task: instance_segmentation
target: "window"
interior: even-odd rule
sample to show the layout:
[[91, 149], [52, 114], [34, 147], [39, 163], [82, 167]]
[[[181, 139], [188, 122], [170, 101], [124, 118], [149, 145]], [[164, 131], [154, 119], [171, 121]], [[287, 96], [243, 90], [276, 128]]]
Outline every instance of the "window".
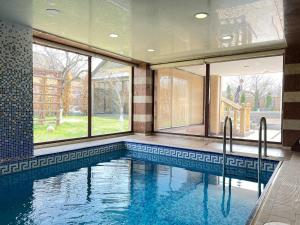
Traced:
[[[205, 96], [206, 86], [206, 66], [202, 65], [187, 66], [174, 68], [162, 68], [155, 71], [154, 102], [154, 131], [159, 132], [203, 136], [223, 137], [224, 120], [226, 116], [231, 117], [233, 124], [233, 136], [235, 139], [258, 140], [258, 136], [261, 118], [265, 116], [267, 123], [267, 141], [272, 142], [281, 142], [282, 116], [282, 91], [283, 69], [283, 55], [266, 57], [213, 63], [208, 65], [209, 71], [209, 96]], [[209, 105], [208, 115], [205, 116], [205, 105]], [[205, 122], [205, 118], [210, 118], [206, 121]]]
[[92, 135], [99, 135], [130, 131], [131, 121], [131, 111], [131, 67], [126, 65], [108, 61], [100, 58], [93, 58], [92, 61]]
[[204, 101], [205, 79], [205, 66], [201, 65], [194, 66], [175, 68], [160, 69], [156, 71], [155, 80], [155, 130], [162, 132], [183, 134], [204, 135]]
[[[130, 131], [131, 127], [131, 73], [132, 67], [130, 66], [117, 63], [67, 51], [33, 44], [33, 84], [34, 106], [34, 143], [40, 143], [79, 138]], [[91, 101], [89, 101], [89, 76], [91, 76], [91, 93], [92, 91]], [[92, 102], [92, 117], [89, 119], [89, 102]], [[91, 75], [89, 75], [89, 60], [91, 60], [91, 71]], [[88, 125], [91, 120], [91, 126]]]
[[83, 137], [87, 136], [88, 132], [87, 104], [88, 98], [88, 57], [78, 54], [38, 45], [33, 45], [33, 84], [34, 106], [34, 143]]
[[274, 142], [281, 142], [281, 113], [282, 91], [283, 67], [283, 56], [270, 57], [234, 61], [211, 64], [210, 89], [210, 135], [215, 136], [223, 135], [224, 118], [229, 115], [232, 119], [233, 125], [233, 135], [235, 138], [244, 139], [257, 140], [259, 127], [260, 118], [265, 116], [267, 123], [267, 140]]

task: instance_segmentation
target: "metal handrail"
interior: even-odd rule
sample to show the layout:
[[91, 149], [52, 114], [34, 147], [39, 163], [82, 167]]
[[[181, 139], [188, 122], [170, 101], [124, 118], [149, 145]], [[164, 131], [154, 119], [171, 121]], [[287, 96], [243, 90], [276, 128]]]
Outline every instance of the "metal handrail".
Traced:
[[230, 117], [226, 116], [225, 120], [224, 121], [223, 141], [223, 165], [225, 168], [226, 162], [226, 144], [227, 136], [226, 138], [227, 128], [227, 121], [229, 121], [230, 129], [230, 136], [229, 140], [230, 144], [230, 152], [232, 152], [232, 121]]
[[229, 140], [230, 144], [230, 152], [232, 152], [232, 121], [230, 117], [226, 116], [225, 120], [224, 121], [223, 141], [223, 176], [225, 176], [225, 169], [227, 161], [226, 154], [226, 140], [227, 138], [226, 139], [227, 134], [226, 136], [227, 130], [227, 121], [229, 121], [230, 127], [230, 136]]
[[264, 157], [267, 157], [267, 124], [265, 116], [264, 118], [263, 116], [260, 120], [259, 136], [259, 140], [258, 145], [260, 154], [261, 154], [262, 144], [262, 128], [264, 125]]
[[264, 118], [263, 116], [260, 120], [259, 136], [258, 145], [258, 180], [258, 196], [262, 195], [261, 194], [261, 182], [260, 178], [261, 170], [262, 152], [262, 127], [264, 127], [264, 157], [267, 157], [267, 124], [265, 116]]
[[229, 183], [228, 190], [229, 188], [227, 203], [225, 208], [225, 202], [226, 188], [225, 184], [226, 180], [224, 175], [223, 177], [223, 192], [222, 197], [221, 210], [224, 217], [227, 217], [229, 215], [231, 206], [231, 178], [229, 178]]

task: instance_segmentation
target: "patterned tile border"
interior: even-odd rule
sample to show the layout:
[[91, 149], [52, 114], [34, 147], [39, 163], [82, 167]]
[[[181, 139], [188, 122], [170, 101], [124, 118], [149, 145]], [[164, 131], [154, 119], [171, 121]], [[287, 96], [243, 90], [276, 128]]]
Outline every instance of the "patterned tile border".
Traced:
[[[147, 144], [124, 141], [114, 143], [80, 149], [57, 153], [33, 157], [25, 160], [14, 161], [14, 162], [0, 164], [0, 176], [3, 175], [24, 171], [71, 161], [90, 157], [120, 150], [128, 150], [134, 152], [148, 153], [154, 155], [166, 156], [178, 159], [184, 159], [207, 163], [217, 164], [219, 165], [223, 163], [223, 158], [222, 154], [182, 148], [176, 147], [177, 148], [151, 144]], [[256, 158], [228, 155], [227, 158], [227, 166], [242, 168], [252, 170], [257, 170], [257, 160]], [[278, 163], [277, 161], [263, 159], [262, 164], [262, 171], [270, 172], [274, 171]]]
[[[178, 167], [187, 169], [191, 169], [193, 171], [197, 171], [203, 173], [207, 173], [218, 176], [222, 176], [222, 172], [223, 166], [222, 164], [218, 164], [205, 162], [201, 162], [193, 160], [180, 158], [176, 158], [162, 155], [151, 154], [137, 151], [130, 151], [125, 155], [128, 157], [139, 160], [158, 163], [158, 164]], [[248, 181], [257, 182], [257, 170], [228, 166], [226, 169], [226, 176], [232, 178], [241, 179], [241, 178]], [[266, 184], [272, 175], [272, 172], [262, 171], [261, 174], [261, 183]]]
[[99, 146], [86, 148], [64, 152], [46, 155], [34, 157], [26, 160], [18, 161], [10, 163], [0, 164], [0, 175], [2, 175], [19, 172], [37, 168], [53, 165], [74, 160], [85, 158], [106, 153], [124, 149], [124, 142], [117, 142], [117, 143], [101, 145]]
[[[219, 164], [223, 164], [223, 155], [219, 153], [214, 153], [196, 150], [180, 148], [169, 147], [165, 146], [150, 144], [146, 144], [130, 142], [126, 141], [125, 144], [127, 150], [160, 155], [185, 159], [194, 160], [202, 162], [212, 163]], [[245, 157], [233, 155], [227, 155], [227, 160], [226, 165], [242, 168], [256, 170], [258, 162], [256, 158]], [[262, 171], [273, 172], [277, 166], [278, 162], [273, 160], [268, 160], [264, 159], [262, 162]]]

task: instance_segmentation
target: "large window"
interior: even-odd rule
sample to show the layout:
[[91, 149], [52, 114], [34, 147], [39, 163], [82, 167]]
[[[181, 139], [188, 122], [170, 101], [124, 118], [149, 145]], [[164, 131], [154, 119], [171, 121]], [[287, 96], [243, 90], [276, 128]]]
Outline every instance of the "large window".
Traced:
[[183, 134], [204, 135], [204, 107], [205, 73], [205, 66], [199, 64], [199, 66], [163, 69], [156, 70], [155, 81], [155, 94], [156, 92], [155, 100], [155, 130], [162, 132]]
[[232, 119], [233, 125], [233, 137], [243, 139], [258, 140], [258, 136], [259, 124], [261, 117], [265, 117], [268, 125], [267, 136], [268, 141], [277, 142], [281, 142], [281, 113], [282, 91], [283, 67], [283, 56], [270, 57], [234, 61], [211, 64], [210, 88], [210, 135], [215, 136], [223, 135], [224, 118], [229, 115]]
[[[34, 142], [37, 143], [72, 139], [107, 134], [130, 131], [131, 125], [130, 117], [131, 111], [131, 66], [121, 64], [58, 49], [33, 44], [33, 84], [34, 106]], [[91, 76], [91, 85], [89, 82], [89, 76]], [[88, 112], [92, 106], [92, 112]], [[92, 113], [93, 117], [89, 117]], [[88, 95], [92, 92], [91, 96]]]
[[131, 107], [131, 67], [121, 64], [104, 60], [99, 58], [93, 58], [92, 61], [92, 135], [98, 135], [122, 132], [129, 131], [131, 124], [130, 120], [131, 118], [130, 105]]
[[[233, 124], [233, 137], [236, 139], [257, 140], [258, 136], [261, 118], [265, 116], [267, 123], [267, 140], [271, 142], [281, 142], [282, 116], [282, 91], [283, 69], [283, 56], [276, 56], [232, 61], [212, 63], [208, 65], [209, 70], [209, 74], [206, 73], [206, 66], [200, 65], [159, 69], [155, 71], [155, 99], [154, 104], [155, 110], [154, 119], [154, 129], [158, 132], [182, 134], [188, 135], [222, 137], [223, 135], [224, 120], [226, 116], [231, 117]], [[207, 111], [207, 115], [205, 115], [205, 106], [209, 106]], [[205, 80], [209, 77], [209, 88]], [[207, 87], [210, 94], [205, 95]]]

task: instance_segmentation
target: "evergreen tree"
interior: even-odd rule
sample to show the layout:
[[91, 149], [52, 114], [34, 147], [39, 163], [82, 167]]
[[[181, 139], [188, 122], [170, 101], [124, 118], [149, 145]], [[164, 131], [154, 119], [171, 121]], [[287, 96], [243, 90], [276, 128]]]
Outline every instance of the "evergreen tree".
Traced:
[[240, 98], [240, 104], [246, 103], [246, 96], [244, 91], [243, 91]]
[[229, 85], [227, 85], [226, 94], [226, 98], [230, 100], [233, 100], [232, 91], [231, 86]]

